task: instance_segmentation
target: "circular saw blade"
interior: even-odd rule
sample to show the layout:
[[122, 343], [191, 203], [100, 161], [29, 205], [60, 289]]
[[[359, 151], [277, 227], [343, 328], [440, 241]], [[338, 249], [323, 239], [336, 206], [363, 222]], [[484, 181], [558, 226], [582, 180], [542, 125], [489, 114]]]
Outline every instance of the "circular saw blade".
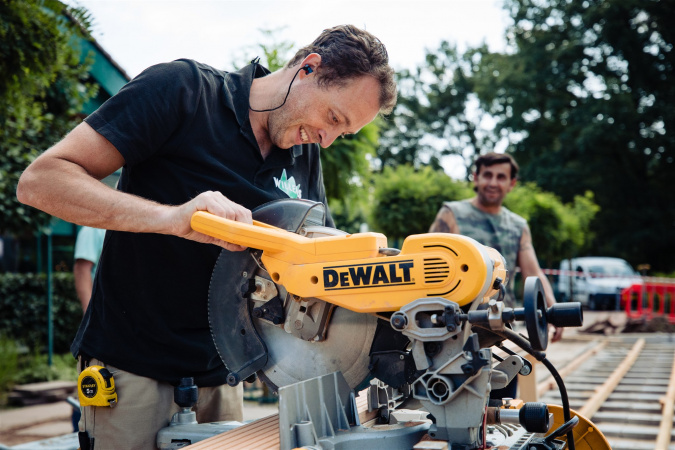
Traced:
[[[344, 308], [336, 307], [333, 311], [329, 320], [325, 339], [320, 341], [305, 341], [287, 332], [282, 325], [276, 326], [265, 320], [254, 319], [254, 325], [266, 347], [268, 352], [267, 365], [256, 374], [275, 392], [281, 387], [312, 378], [340, 371], [352, 389], [361, 384], [369, 376], [370, 350], [377, 326], [377, 318], [369, 314], [361, 314]], [[348, 234], [343, 231], [333, 228], [318, 226], [311, 226], [300, 229], [299, 233], [312, 238]], [[280, 286], [280, 294], [285, 298], [286, 290]], [[290, 298], [286, 301], [295, 301]]]
[[[369, 314], [357, 313], [341, 307], [335, 307], [329, 320], [325, 339], [320, 341], [300, 339], [286, 331], [282, 325], [276, 326], [265, 320], [254, 319], [254, 325], [268, 351], [268, 361], [264, 368], [256, 373], [273, 390], [308, 379], [340, 371], [351, 388], [355, 388], [369, 376], [370, 351], [377, 326], [377, 318]], [[314, 238], [347, 234], [343, 231], [323, 226], [306, 226], [299, 230], [299, 234]], [[286, 290], [280, 286], [279, 290], [282, 297], [286, 297]], [[288, 297], [287, 301], [295, 301]]]
[[268, 351], [268, 362], [257, 374], [269, 387], [276, 391], [281, 387], [319, 376], [340, 371], [351, 388], [355, 388], [363, 382], [369, 374], [370, 350], [377, 325], [377, 319], [374, 315], [358, 313], [336, 306], [331, 317], [325, 341], [306, 341], [289, 334], [281, 327], [262, 320], [254, 320], [255, 326]]
[[[229, 252], [223, 249], [212, 273], [208, 302], [209, 310], [209, 323], [214, 343], [221, 359], [229, 371], [234, 383], [243, 380], [255, 373], [274, 391], [284, 386], [338, 371], [342, 372], [350, 387], [355, 388], [369, 376], [370, 351], [377, 326], [377, 317], [367, 314], [362, 314], [338, 307], [334, 308], [327, 320], [324, 339], [319, 341], [303, 339], [285, 330], [284, 324], [276, 325], [265, 319], [253, 318], [251, 312], [256, 304], [253, 300], [242, 295], [241, 286], [255, 279], [271, 279], [259, 260], [259, 251], [250, 252]], [[272, 202], [253, 212], [255, 218], [311, 238], [348, 234], [340, 230], [323, 226], [323, 206], [319, 203], [287, 200]], [[288, 297], [283, 286], [277, 285], [279, 298], [292, 302], [297, 300]]]
[[220, 358], [230, 373], [238, 380], [244, 380], [264, 366], [267, 360], [267, 351], [264, 344], [256, 332], [248, 306], [248, 302], [242, 295], [240, 287], [248, 281], [257, 268], [256, 260], [249, 251], [239, 252], [233, 252], [223, 249], [218, 258], [211, 276], [208, 301], [208, 319], [213, 342]]

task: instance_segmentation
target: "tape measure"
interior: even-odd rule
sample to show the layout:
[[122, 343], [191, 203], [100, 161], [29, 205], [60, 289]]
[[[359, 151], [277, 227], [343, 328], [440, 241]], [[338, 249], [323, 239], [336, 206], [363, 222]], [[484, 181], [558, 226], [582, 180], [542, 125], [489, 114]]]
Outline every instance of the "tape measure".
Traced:
[[98, 365], [94, 365], [86, 368], [81, 372], [78, 378], [78, 395], [81, 406], [106, 406], [115, 407], [118, 398], [115, 387], [113, 376], [107, 368]]

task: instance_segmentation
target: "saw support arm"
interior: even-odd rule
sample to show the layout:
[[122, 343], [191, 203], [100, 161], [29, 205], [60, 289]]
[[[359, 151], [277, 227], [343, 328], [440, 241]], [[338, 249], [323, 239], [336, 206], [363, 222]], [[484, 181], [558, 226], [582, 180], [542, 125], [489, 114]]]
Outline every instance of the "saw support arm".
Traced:
[[415, 299], [438, 297], [446, 298], [464, 306], [478, 299], [483, 300], [497, 293], [500, 285], [508, 280], [504, 261], [499, 253], [467, 237], [453, 234], [435, 233], [409, 236], [404, 242], [400, 254], [393, 256], [384, 256], [379, 250], [387, 247], [387, 237], [378, 233], [363, 233], [313, 238], [309, 238], [258, 222], [251, 225], [222, 218], [203, 212], [193, 214], [192, 227], [197, 231], [233, 243], [263, 250], [261, 260], [274, 282], [283, 285], [288, 292], [299, 297], [315, 297], [356, 312], [367, 313], [396, 311]]

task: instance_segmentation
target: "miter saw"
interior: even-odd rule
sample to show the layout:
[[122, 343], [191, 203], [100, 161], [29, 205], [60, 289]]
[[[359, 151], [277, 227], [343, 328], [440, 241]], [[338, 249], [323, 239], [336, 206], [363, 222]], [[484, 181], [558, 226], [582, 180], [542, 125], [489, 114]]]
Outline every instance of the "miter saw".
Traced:
[[[218, 353], [228, 369], [228, 384], [233, 385], [258, 377], [280, 395], [280, 433], [282, 449], [375, 448], [412, 448], [422, 438], [445, 441], [449, 449], [528, 448], [555, 449], [574, 448], [572, 428], [580, 418], [571, 416], [568, 407], [556, 423], [561, 426], [551, 433], [551, 414], [545, 404], [526, 404], [517, 409], [488, 399], [491, 390], [505, 387], [518, 373], [529, 374], [531, 363], [500, 344], [505, 339], [513, 340], [544, 362], [549, 326], [581, 326], [582, 317], [579, 303], [564, 303], [547, 309], [539, 279], [526, 279], [524, 308], [506, 308], [501, 300], [508, 275], [503, 258], [497, 251], [461, 235], [432, 233], [407, 237], [400, 250], [388, 247], [386, 237], [378, 233], [349, 234], [324, 226], [326, 213], [322, 203], [291, 199], [267, 203], [253, 212], [253, 225], [235, 222], [203, 212], [194, 213], [192, 226], [196, 231], [250, 248], [243, 252], [222, 251], [213, 270], [209, 294], [209, 324]], [[377, 412], [376, 426], [363, 426], [359, 421], [353, 394], [368, 387], [368, 408]], [[518, 319], [526, 322], [529, 340], [512, 331], [510, 325]], [[490, 347], [500, 345], [507, 356], [496, 361]]]

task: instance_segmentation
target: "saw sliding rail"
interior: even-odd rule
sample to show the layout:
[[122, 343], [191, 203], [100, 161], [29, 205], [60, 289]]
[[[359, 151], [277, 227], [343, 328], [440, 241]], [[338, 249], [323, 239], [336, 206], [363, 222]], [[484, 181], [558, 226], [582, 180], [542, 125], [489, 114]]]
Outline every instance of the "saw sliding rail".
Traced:
[[461, 307], [479, 298], [487, 298], [496, 293], [500, 283], [506, 283], [507, 275], [503, 258], [496, 250], [483, 246], [473, 239], [455, 234], [433, 233], [409, 236], [404, 242], [400, 253], [395, 256], [384, 256], [379, 250], [387, 247], [387, 238], [379, 233], [362, 233], [310, 238], [255, 221], [250, 224], [225, 219], [206, 212], [196, 212], [192, 218], [191, 225], [194, 230], [225, 241], [264, 251], [261, 259], [273, 281], [282, 285], [291, 293], [300, 297], [315, 297], [356, 312], [365, 313], [396, 311], [414, 299], [440, 297], [457, 302]]

